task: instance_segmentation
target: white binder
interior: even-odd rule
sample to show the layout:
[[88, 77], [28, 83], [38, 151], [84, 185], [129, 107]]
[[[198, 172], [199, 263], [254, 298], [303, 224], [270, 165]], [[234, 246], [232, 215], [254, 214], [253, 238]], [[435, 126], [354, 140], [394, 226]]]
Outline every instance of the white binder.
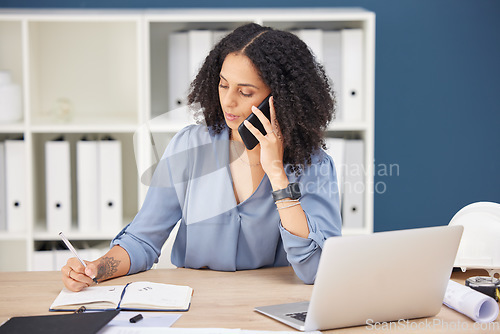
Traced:
[[207, 57], [213, 46], [213, 35], [212, 31], [208, 30], [189, 30], [189, 67], [190, 71], [189, 73], [190, 81], [195, 78], [205, 59]]
[[169, 104], [168, 117], [171, 121], [180, 123], [186, 125], [194, 121], [189, 111], [185, 106], [187, 105], [187, 97], [191, 81], [194, 80], [205, 59], [213, 47], [213, 33], [209, 30], [190, 30], [185, 32], [175, 32], [169, 35], [168, 69], [169, 85]]
[[364, 180], [364, 174], [366, 170], [363, 162], [364, 152], [364, 144], [362, 140], [345, 140], [345, 164], [346, 166], [344, 180], [344, 192], [342, 210], [343, 228], [362, 228], [364, 225], [364, 195], [366, 190], [366, 186]]
[[363, 84], [363, 64], [362, 60], [363, 50], [363, 33], [361, 29], [344, 29], [341, 33], [342, 49], [342, 95], [341, 99], [342, 103], [342, 120], [346, 122], [358, 122], [363, 121]]
[[78, 229], [83, 232], [94, 232], [100, 229], [99, 195], [100, 191], [99, 187], [98, 162], [98, 142], [93, 140], [81, 140], [77, 142], [77, 157], [76, 161], [77, 185], [77, 189]]
[[218, 43], [227, 35], [232, 31], [226, 30], [214, 30], [212, 31], [213, 35], [212, 37], [213, 41], [213, 46], [214, 46]]
[[323, 63], [326, 74], [331, 79], [336, 100], [336, 121], [342, 121], [342, 81], [341, 70], [342, 66], [341, 57], [341, 31], [323, 31]]
[[54, 251], [50, 250], [42, 250], [40, 251], [34, 251], [32, 254], [32, 262], [31, 271], [49, 271], [60, 270], [62, 267], [57, 268], [55, 264], [55, 255]]
[[6, 187], [5, 164], [5, 144], [2, 142], [0, 142], [0, 231], [7, 231], [6, 212]]
[[299, 29], [294, 31], [293, 31], [300, 39], [306, 43], [316, 58], [318, 62], [323, 63], [323, 31], [320, 29]]
[[[74, 255], [70, 250], [56, 249], [55, 249], [51, 251], [53, 252], [54, 270], [61, 270], [61, 269], [67, 262], [69, 258], [74, 257]], [[90, 260], [89, 258], [85, 257], [81, 250], [80, 249], [76, 250], [78, 251], [79, 256], [86, 260]]]
[[52, 141], [47, 141], [45, 144], [46, 205], [47, 231], [52, 232], [67, 231], [71, 229], [72, 212], [71, 205], [71, 174], [70, 151], [70, 142], [63, 140], [56, 140]]
[[26, 232], [26, 217], [27, 219], [26, 206], [27, 197], [26, 190], [26, 159], [25, 144], [24, 140], [5, 140], [5, 155], [6, 195], [6, 212], [7, 230], [10, 232]]
[[168, 89], [169, 111], [171, 111], [187, 104], [187, 95], [190, 83], [190, 64], [188, 55], [189, 53], [189, 40], [188, 31], [183, 32], [174, 32], [169, 35], [168, 56]]
[[122, 228], [123, 218], [122, 207], [123, 209], [122, 198], [122, 163], [121, 142], [117, 140], [101, 140], [99, 143], [99, 187], [100, 191], [99, 196], [99, 201], [100, 223], [102, 231], [118, 232]]
[[339, 194], [339, 198], [342, 205], [342, 196], [344, 188], [343, 187], [344, 180], [345, 174], [344, 176], [345, 166], [345, 139], [341, 138], [326, 138], [327, 152], [333, 159], [335, 166], [337, 177], [338, 188]]

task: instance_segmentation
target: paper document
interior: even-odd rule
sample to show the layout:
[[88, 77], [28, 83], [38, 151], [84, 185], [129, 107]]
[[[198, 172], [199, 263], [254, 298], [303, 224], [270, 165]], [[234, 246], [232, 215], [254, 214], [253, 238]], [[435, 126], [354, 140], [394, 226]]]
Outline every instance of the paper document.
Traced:
[[448, 284], [443, 303], [447, 306], [469, 317], [477, 322], [489, 322], [493, 321], [497, 318], [499, 311], [498, 303], [492, 298], [482, 293], [460, 284], [451, 280], [450, 280]]
[[[133, 329], [149, 327], [161, 327], [166, 328], [172, 326], [181, 316], [181, 314], [176, 314], [161, 312], [152, 312], [122, 311], [102, 329], [97, 334], [102, 334], [117, 333], [119, 329], [113, 329], [113, 327], [129, 327]], [[141, 314], [143, 318], [139, 321], [135, 323], [130, 323], [130, 319], [138, 314]]]

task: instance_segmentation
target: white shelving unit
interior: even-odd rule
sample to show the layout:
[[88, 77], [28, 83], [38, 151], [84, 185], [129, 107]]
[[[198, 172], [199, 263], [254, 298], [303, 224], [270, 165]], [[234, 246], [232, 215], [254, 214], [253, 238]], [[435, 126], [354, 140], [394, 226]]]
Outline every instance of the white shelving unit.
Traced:
[[[24, 119], [16, 124], [0, 124], [0, 140], [23, 136], [26, 144], [27, 178], [27, 191], [28, 195], [26, 231], [22, 233], [0, 232], [0, 270], [28, 270], [33, 268], [32, 255], [40, 243], [58, 240], [58, 236], [47, 232], [45, 218], [44, 143], [62, 134], [70, 141], [72, 156], [75, 152], [75, 142], [83, 135], [103, 136], [110, 135], [122, 141], [123, 197], [124, 225], [132, 219], [139, 209], [148, 188], [141, 183], [140, 173], [151, 165], [152, 157], [147, 140], [135, 134], [146, 122], [168, 111], [167, 91], [169, 86], [167, 73], [168, 35], [174, 31], [194, 29], [218, 29], [231, 30], [247, 22], [253, 22], [281, 29], [312, 28], [330, 29], [359, 28], [364, 30], [363, 51], [363, 121], [354, 123], [333, 122], [328, 134], [333, 136], [344, 135], [363, 139], [365, 146], [365, 211], [364, 228], [357, 230], [344, 230], [344, 234], [373, 232], [374, 97], [375, 14], [362, 9], [302, 8], [298, 9], [128, 10], [0, 10], [0, 69], [10, 70], [14, 82], [22, 86]], [[98, 233], [79, 233], [76, 228], [66, 234], [70, 239], [93, 242], [110, 240], [114, 235]], [[186, 124], [165, 124], [154, 127], [153, 132], [164, 134], [166, 141]], [[62, 120], [56, 116], [60, 103], [69, 103], [72, 112], [71, 119]], [[73, 186], [73, 225], [76, 226], [76, 190]]]

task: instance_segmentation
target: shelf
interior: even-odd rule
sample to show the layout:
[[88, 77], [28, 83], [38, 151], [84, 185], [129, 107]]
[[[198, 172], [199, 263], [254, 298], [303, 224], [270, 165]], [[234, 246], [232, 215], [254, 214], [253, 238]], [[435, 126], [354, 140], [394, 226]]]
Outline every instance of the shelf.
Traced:
[[118, 132], [127, 133], [132, 133], [136, 131], [138, 127], [137, 118], [136, 114], [124, 114], [117, 113], [113, 114], [101, 116], [89, 114], [83, 115], [76, 115], [66, 122], [58, 120], [52, 117], [36, 117], [32, 119], [31, 130], [36, 133], [114, 133]]
[[[45, 233], [46, 229], [46, 218], [47, 214], [46, 191], [45, 143], [63, 134], [64, 140], [69, 142], [70, 151], [71, 181], [71, 212], [73, 220], [72, 227], [76, 226], [78, 207], [76, 156], [76, 147], [77, 143], [87, 132], [69, 132], [70, 128], [56, 128], [49, 132], [34, 133], [32, 149], [33, 155], [33, 179], [34, 195], [33, 212], [36, 222], [34, 229], [38, 239], [46, 237], [51, 238], [50, 233]], [[138, 176], [136, 168], [135, 170], [136, 162], [133, 132], [112, 132], [111, 136], [115, 139], [121, 142], [122, 168], [122, 205], [123, 209], [122, 213], [123, 217], [128, 217], [127, 223], [131, 221], [130, 217], [134, 217], [138, 209]], [[102, 236], [100, 231], [97, 231], [95, 236], [106, 239], [120, 231], [114, 231], [106, 236]], [[90, 140], [98, 139], [94, 129], [93, 131], [94, 135], [88, 136]], [[60, 132], [56, 130], [64, 130], [64, 132]]]
[[344, 236], [363, 235], [374, 232], [366, 228], [344, 228], [342, 231], [342, 235]]
[[[63, 231], [66, 237], [71, 240], [85, 240], [100, 241], [98, 240], [107, 241], [112, 240], [118, 233], [120, 231], [104, 231], [86, 232], [82, 232], [76, 229], [76, 222], [73, 222], [71, 230], [67, 231]], [[33, 237], [34, 241], [59, 241], [62, 239], [58, 236], [59, 231], [50, 232], [46, 231], [45, 226], [45, 221], [39, 220], [34, 228]], [[123, 219], [123, 227], [125, 226], [133, 220], [133, 217], [128, 217]]]
[[[150, 127], [151, 131], [155, 132], [159, 132], [163, 131], [168, 132], [176, 132], [182, 129], [186, 126], [190, 124], [195, 124], [194, 120], [191, 122], [175, 121], [177, 120], [169, 121], [168, 119], [163, 121], [150, 121]], [[366, 131], [371, 128], [368, 123], [357, 123], [337, 122], [333, 121], [329, 126], [327, 130], [329, 132], [361, 132]]]
[[0, 17], [0, 70], [7, 70], [11, 73], [12, 82], [19, 85], [23, 86], [22, 53], [22, 26], [21, 21], [3, 21]]
[[[68, 232], [64, 231], [66, 237], [71, 240], [102, 240], [104, 241], [111, 240], [117, 235], [119, 231], [115, 232], [100, 232], [98, 233], [73, 231], [73, 230]], [[36, 231], [34, 234], [34, 241], [57, 241], [61, 240], [57, 232], [50, 232]]]
[[353, 123], [345, 122], [336, 122], [335, 120], [329, 124], [327, 131], [365, 131], [369, 129], [370, 129], [370, 125], [366, 122], [351, 122]]
[[[340, 117], [332, 122], [325, 133], [331, 137], [363, 140], [366, 149], [363, 161], [367, 166], [364, 229], [344, 229], [343, 235], [367, 234], [373, 232], [373, 184], [371, 168], [374, 157], [374, 66], [375, 18], [374, 13], [358, 8], [273, 8], [229, 9], [212, 9], [124, 10], [77, 10], [55, 9], [40, 10], [0, 9], [0, 68], [11, 71], [12, 81], [22, 87], [24, 120], [11, 124], [0, 124], [0, 141], [23, 136], [26, 144], [27, 228], [24, 233], [0, 233], [0, 269], [17, 270], [34, 269], [36, 265], [32, 257], [38, 245], [57, 243], [59, 239], [58, 232], [46, 232], [45, 143], [61, 135], [70, 142], [72, 214], [72, 230], [64, 231], [67, 237], [81, 245], [111, 240], [119, 231], [82, 233], [77, 230], [76, 143], [83, 137], [93, 140], [109, 135], [122, 143], [123, 218], [123, 227], [133, 219], [144, 201], [148, 186], [140, 179], [157, 155], [161, 156], [172, 137], [186, 126], [196, 122], [170, 102], [170, 88], [177, 83], [169, 80], [169, 35], [175, 32], [196, 29], [230, 31], [243, 24], [253, 22], [284, 30], [311, 28], [330, 30], [355, 28], [364, 30], [363, 49], [363, 105], [362, 122], [342, 122]], [[23, 259], [11, 258], [4, 252], [13, 246]], [[168, 251], [162, 258], [168, 258]]]
[[126, 115], [137, 115], [138, 99], [138, 64], [139, 44], [137, 32], [137, 24], [133, 22], [87, 22], [29, 21], [30, 77], [31, 83], [30, 87], [31, 115], [35, 119], [41, 115], [60, 114], [69, 109], [74, 117], [87, 115], [90, 111], [92, 115], [108, 117], [112, 113], [120, 112]]
[[17, 134], [25, 132], [26, 128], [24, 124], [25, 123], [9, 123], [11, 124], [5, 123], [0, 123], [0, 133], [5, 134]]
[[312, 22], [319, 21], [360, 21], [369, 17], [372, 13], [361, 8], [327, 8], [320, 7], [316, 8], [299, 9], [293, 8], [269, 8], [261, 9], [257, 8], [233, 9], [226, 8], [208, 9], [192, 9], [188, 10], [180, 9], [176, 9], [160, 10], [162, 9], [146, 10], [143, 13], [148, 21], [172, 22], [179, 21], [217, 21], [224, 22], [229, 20], [240, 21], [281, 21], [285, 20], [290, 21], [302, 21], [307, 20]]
[[28, 237], [26, 233], [24, 232], [14, 232], [0, 231], [0, 241], [8, 241], [6, 240], [13, 241], [26, 241]]
[[2, 9], [0, 13], [0, 20], [31, 20], [40, 21], [63, 22], [91, 22], [108, 21], [112, 22], [131, 21], [136, 21], [140, 19], [140, 16], [136, 10], [121, 9], [87, 9], [83, 10], [73, 9]]

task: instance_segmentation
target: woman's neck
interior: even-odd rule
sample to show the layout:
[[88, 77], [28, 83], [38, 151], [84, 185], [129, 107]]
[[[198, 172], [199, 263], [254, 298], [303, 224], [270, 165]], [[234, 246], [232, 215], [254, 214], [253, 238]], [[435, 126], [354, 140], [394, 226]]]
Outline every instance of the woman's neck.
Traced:
[[239, 133], [237, 130], [235, 131], [230, 128], [229, 129], [229, 136], [230, 140], [236, 141], [241, 143], [243, 142]]
[[248, 150], [244, 144], [238, 131], [233, 131], [232, 129], [228, 129], [230, 130], [230, 134], [229, 136], [230, 140], [239, 143], [237, 146], [239, 147], [238, 154], [239, 156], [243, 156], [244, 160], [248, 159], [248, 163], [252, 164], [256, 164], [260, 163], [260, 144], [256, 145], [254, 149], [250, 150]]

